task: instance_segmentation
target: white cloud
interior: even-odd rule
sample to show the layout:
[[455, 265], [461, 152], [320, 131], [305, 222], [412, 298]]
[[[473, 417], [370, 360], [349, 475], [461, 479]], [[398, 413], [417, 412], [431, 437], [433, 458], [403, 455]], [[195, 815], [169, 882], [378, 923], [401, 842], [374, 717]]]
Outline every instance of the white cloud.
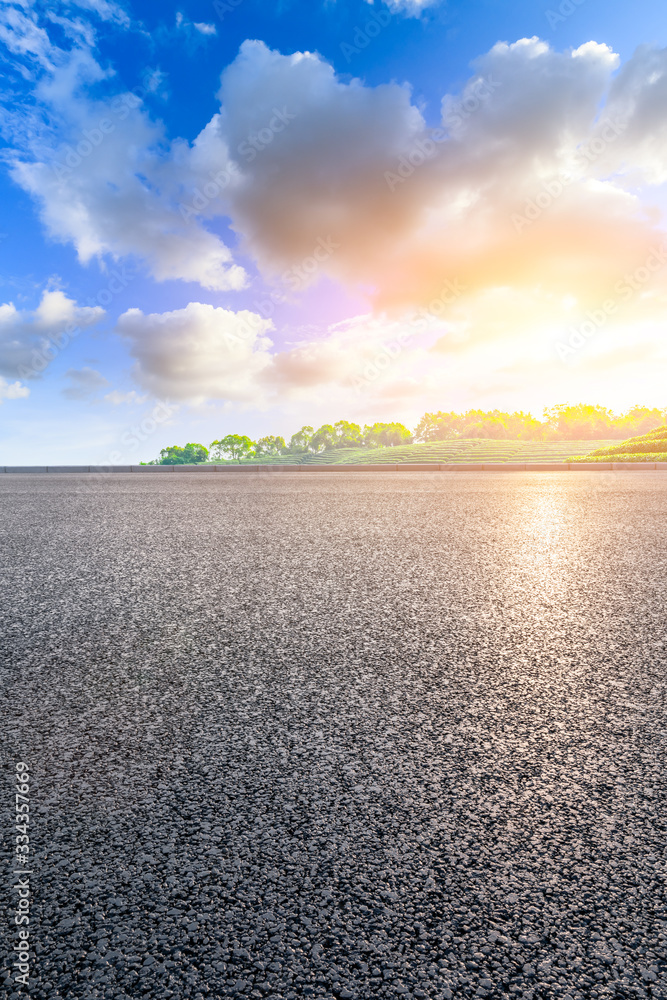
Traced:
[[[632, 302], [588, 341], [571, 363], [563, 363], [555, 347], [587, 318], [580, 303], [537, 289], [531, 294], [510, 289], [491, 289], [470, 300], [456, 300], [447, 321], [428, 315], [360, 315], [275, 350], [266, 335], [271, 323], [250, 312], [235, 313], [194, 302], [179, 311], [148, 315], [130, 309], [119, 321], [118, 332], [126, 338], [136, 363], [134, 375], [139, 385], [153, 396], [198, 404], [206, 401], [303, 414], [309, 423], [324, 409], [363, 419], [375, 413], [375, 419], [400, 415], [415, 423], [424, 410], [478, 406], [531, 409], [539, 415], [542, 407], [571, 397], [609, 399], [617, 406], [630, 406], [638, 379], [643, 379], [649, 400], [659, 400], [667, 348], [660, 346], [661, 326], [647, 297], [636, 311]], [[657, 296], [663, 315], [667, 295]]]
[[[250, 311], [235, 312], [191, 301], [186, 308], [161, 314], [145, 315], [136, 308], [121, 315], [116, 330], [125, 339], [136, 362], [134, 376], [139, 385], [154, 397], [193, 402], [220, 401], [264, 408], [272, 405], [303, 401], [314, 403], [323, 396], [344, 400], [359, 397], [359, 387], [386, 400], [424, 390], [431, 377], [429, 370], [449, 364], [445, 358], [434, 359], [427, 348], [447, 327], [432, 317], [395, 319], [368, 315], [356, 317], [322, 332], [320, 337], [311, 335], [275, 351], [268, 336], [273, 323]], [[105, 398], [118, 403], [125, 397], [111, 393]], [[406, 375], [404, 369], [415, 368], [414, 376]]]
[[211, 23], [201, 22], [193, 22], [193, 26], [200, 34], [208, 36], [212, 36], [217, 34], [217, 29], [215, 25]]
[[8, 155], [13, 179], [35, 199], [44, 225], [52, 238], [75, 246], [80, 261], [85, 264], [93, 258], [134, 256], [144, 260], [157, 281], [175, 279], [195, 282], [214, 290], [238, 289], [245, 284], [244, 270], [233, 263], [231, 252], [218, 237], [208, 231], [195, 219], [185, 219], [179, 210], [182, 184], [189, 174], [181, 169], [184, 143], [169, 144], [162, 124], [152, 121], [137, 95], [122, 93], [108, 99], [88, 99], [85, 92], [111, 75], [100, 67], [92, 52], [93, 37], [78, 38], [70, 51], [54, 46], [33, 12], [25, 14], [12, 8], [1, 15], [0, 34], [17, 57], [17, 67], [38, 77], [34, 103], [20, 103], [6, 114], [6, 125], [14, 139], [14, 148]]
[[630, 183], [663, 184], [667, 179], [667, 116], [664, 111], [667, 106], [667, 50], [643, 44], [622, 67], [612, 84], [607, 105], [607, 114], [627, 124], [618, 142], [610, 151], [609, 168], [620, 170]]
[[[642, 259], [661, 234], [632, 187], [631, 165], [647, 180], [657, 179], [667, 160], [663, 138], [663, 53], [640, 51], [615, 80], [618, 57], [607, 46], [590, 42], [573, 51], [556, 52], [546, 43], [534, 38], [496, 45], [473, 65], [475, 71], [460, 94], [444, 95], [440, 132], [430, 129], [406, 86], [366, 87], [360, 81], [341, 82], [330, 65], [310, 52], [284, 56], [259, 42], [244, 42], [237, 59], [224, 71], [220, 93], [221, 107], [186, 156], [194, 187], [217, 170], [228, 171], [231, 179], [217, 196], [201, 198], [200, 209], [205, 216], [226, 213], [266, 275], [285, 275], [311, 255], [319, 240], [330, 238], [340, 246], [314, 271], [372, 293], [378, 308], [407, 308], [429, 300], [447, 277], [459, 277], [471, 293], [497, 286], [532, 288], [537, 284], [598, 298], [608, 282]], [[534, 220], [517, 223], [531, 202], [554, 202]], [[285, 127], [273, 130], [278, 111]]]
[[101, 20], [106, 21], [113, 22], [122, 27], [127, 28], [130, 26], [130, 19], [121, 6], [109, 0], [72, 0], [64, 5], [92, 12], [98, 16]]
[[164, 313], [146, 315], [139, 309], [129, 309], [118, 319], [117, 332], [127, 341], [131, 355], [136, 361], [134, 376], [141, 387], [158, 398], [198, 401], [220, 399], [261, 405], [263, 395], [259, 378], [263, 370], [271, 363], [270, 340], [266, 335], [273, 327], [272, 322], [248, 311], [235, 312], [191, 301], [185, 308]]
[[[433, 6], [441, 2], [441, 0], [382, 0], [385, 5], [389, 7], [392, 12], [401, 12], [411, 16], [417, 17], [428, 7]], [[375, 0], [366, 0], [367, 3], [373, 4]]]
[[[156, 278], [197, 281], [209, 289], [238, 289], [246, 278], [223, 243], [201, 221], [227, 217], [266, 276], [282, 276], [290, 289], [295, 267], [339, 281], [371, 298], [378, 315], [397, 317], [436, 298], [446, 279], [457, 280], [465, 292], [445, 313], [462, 332], [457, 351], [438, 352], [448, 369], [477, 342], [505, 338], [487, 305], [503, 289], [513, 301], [540, 291], [540, 309], [571, 295], [583, 309], [602, 302], [617, 279], [642, 264], [652, 246], [662, 242], [661, 217], [643, 186], [667, 181], [667, 51], [644, 46], [619, 69], [619, 58], [607, 46], [593, 42], [559, 53], [538, 38], [499, 43], [478, 59], [461, 93], [443, 95], [440, 130], [427, 126], [426, 108], [414, 102], [409, 87], [392, 84], [374, 87], [338, 78], [332, 66], [313, 53], [279, 54], [257, 41], [247, 41], [221, 78], [220, 110], [193, 141], [173, 140], [129, 94], [95, 102], [85, 97], [88, 87], [109, 81], [82, 35], [69, 53], [54, 47], [33, 17], [16, 12], [3, 23], [8, 45], [25, 66], [41, 66], [34, 117], [24, 108], [14, 122], [17, 147], [13, 175], [38, 201], [44, 223], [55, 238], [74, 243], [83, 262], [100, 255], [143, 257]], [[136, 361], [136, 378], [144, 390], [168, 398], [252, 401], [287, 398], [345, 381], [380, 336], [368, 322], [353, 327], [361, 347], [341, 328], [274, 353], [266, 335], [272, 326], [254, 316], [254, 334], [237, 344], [228, 335], [240, 322], [237, 314], [192, 301], [186, 308], [161, 315], [129, 310], [118, 325]], [[432, 376], [427, 367], [403, 380], [404, 393]], [[316, 255], [323, 241], [332, 251]]]
[[104, 400], [115, 406], [122, 405], [141, 405], [146, 401], [147, 396], [140, 396], [136, 391], [132, 390], [124, 393], [118, 390], [114, 390], [104, 396]]
[[11, 383], [0, 376], [0, 405], [6, 400], [13, 400], [21, 398], [26, 398], [30, 393], [30, 389], [22, 384], [18, 381]]
[[186, 50], [191, 57], [204, 44], [211, 38], [217, 35], [217, 29], [214, 24], [207, 22], [192, 22], [180, 11], [176, 13], [176, 31], [181, 33], [185, 38]]
[[19, 310], [11, 302], [0, 305], [0, 372], [10, 377], [35, 378], [47, 367], [51, 359], [62, 350], [77, 333], [100, 322], [106, 312], [100, 307], [81, 307], [61, 291], [45, 291], [36, 310]]
[[71, 400], [87, 400], [94, 396], [98, 391], [109, 385], [109, 381], [96, 370], [86, 366], [81, 369], [69, 369], [64, 376], [69, 380], [70, 384], [62, 390], [62, 395]]

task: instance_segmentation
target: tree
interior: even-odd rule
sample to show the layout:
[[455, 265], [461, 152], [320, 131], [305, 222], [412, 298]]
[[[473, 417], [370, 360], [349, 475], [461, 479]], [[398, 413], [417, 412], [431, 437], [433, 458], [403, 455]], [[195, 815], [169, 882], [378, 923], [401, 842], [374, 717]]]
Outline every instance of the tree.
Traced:
[[305, 425], [291, 437], [288, 449], [291, 453], [308, 451], [314, 432], [313, 426]]
[[667, 412], [656, 408], [650, 409], [635, 404], [618, 422], [620, 431], [626, 436], [640, 436], [646, 434], [667, 422]]
[[363, 447], [363, 435], [360, 425], [343, 420], [339, 420], [334, 426], [337, 447], [348, 448], [359, 447]]
[[453, 412], [441, 412], [435, 413], [426, 413], [421, 419], [414, 433], [415, 440], [425, 442], [445, 440], [455, 438], [459, 436], [463, 420], [462, 416]]
[[623, 432], [618, 430], [614, 422], [614, 416], [611, 410], [598, 405], [582, 404], [573, 405], [569, 404], [559, 404], [551, 408], [545, 408], [544, 415], [546, 419], [548, 434], [552, 439], [561, 440], [592, 440], [596, 439], [623, 436]]
[[266, 455], [274, 455], [282, 453], [286, 450], [285, 439], [281, 436], [265, 436], [257, 441], [255, 447], [255, 453], [257, 456]]
[[468, 439], [505, 439], [510, 437], [506, 424], [501, 418], [490, 414], [482, 414], [482, 418], [474, 422], [467, 423], [464, 427], [460, 437]]
[[211, 443], [211, 450], [217, 458], [228, 457], [234, 460], [241, 462], [243, 458], [249, 457], [253, 454], [254, 448], [254, 442], [247, 436], [232, 434]]
[[188, 443], [184, 447], [176, 446], [172, 446], [162, 449], [159, 460], [157, 464], [166, 465], [198, 464], [207, 461], [209, 452], [203, 445], [195, 443]]
[[373, 425], [366, 425], [364, 428], [364, 442], [367, 447], [391, 447], [403, 444], [408, 444], [412, 443], [412, 436], [409, 430], [403, 425], [399, 423], [376, 423]]
[[522, 411], [517, 411], [501, 415], [507, 427], [510, 438], [518, 440], [543, 440], [546, 433], [546, 429], [544, 425], [530, 414]]
[[317, 453], [323, 451], [335, 448], [337, 443], [337, 437], [333, 426], [329, 424], [324, 424], [313, 435], [309, 444], [309, 449]]

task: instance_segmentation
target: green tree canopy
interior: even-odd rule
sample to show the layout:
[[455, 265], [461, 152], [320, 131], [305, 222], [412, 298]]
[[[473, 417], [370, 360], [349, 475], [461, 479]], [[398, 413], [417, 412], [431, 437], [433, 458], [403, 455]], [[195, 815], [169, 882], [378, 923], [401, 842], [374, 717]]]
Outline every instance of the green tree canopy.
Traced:
[[336, 439], [336, 446], [347, 448], [363, 446], [363, 433], [359, 425], [343, 420], [339, 420], [333, 427]]
[[545, 436], [546, 427], [530, 414], [519, 411], [511, 413], [497, 410], [485, 411], [477, 409], [461, 414], [449, 412], [425, 413], [415, 431], [415, 439], [425, 442], [461, 438], [496, 438], [540, 440]]
[[403, 444], [408, 444], [412, 442], [412, 436], [409, 430], [403, 425], [399, 423], [374, 423], [376, 424], [364, 426], [364, 444], [368, 447], [391, 447]]
[[286, 449], [285, 439], [281, 436], [266, 436], [259, 439], [255, 445], [255, 454], [259, 456], [264, 455], [274, 455], [283, 453]]
[[219, 440], [211, 442], [211, 451], [214, 456], [218, 458], [226, 457], [231, 459], [240, 461], [244, 458], [251, 456], [254, 450], [254, 443], [249, 437], [244, 435], [230, 434]]
[[488, 414], [482, 416], [479, 420], [464, 424], [461, 434], [461, 437], [469, 439], [481, 438], [492, 439], [508, 439], [510, 435], [506, 424], [501, 417]]
[[417, 441], [425, 442], [446, 440], [458, 437], [462, 428], [463, 420], [462, 415], [452, 412], [439, 412], [433, 413], [425, 413], [415, 430], [414, 436]]
[[299, 431], [292, 435], [288, 448], [289, 452], [293, 453], [298, 452], [303, 452], [309, 450], [310, 444], [314, 431], [313, 426], [305, 425]]
[[617, 429], [614, 425], [614, 416], [611, 410], [599, 405], [581, 404], [574, 405], [566, 404], [559, 404], [551, 408], [545, 408], [544, 414], [550, 436], [554, 436], [562, 440], [592, 440], [617, 436], [615, 433]]
[[664, 424], [667, 413], [657, 408], [651, 408], [635, 405], [622, 417], [618, 419], [619, 429], [624, 435], [640, 436], [648, 433]]
[[196, 443], [188, 443], [184, 447], [176, 446], [172, 446], [162, 449], [158, 464], [167, 465], [196, 464], [207, 461], [209, 452], [203, 445]]
[[337, 437], [333, 426], [329, 424], [325, 424], [320, 427], [313, 435], [310, 441], [309, 448], [315, 453], [335, 448], [337, 444]]

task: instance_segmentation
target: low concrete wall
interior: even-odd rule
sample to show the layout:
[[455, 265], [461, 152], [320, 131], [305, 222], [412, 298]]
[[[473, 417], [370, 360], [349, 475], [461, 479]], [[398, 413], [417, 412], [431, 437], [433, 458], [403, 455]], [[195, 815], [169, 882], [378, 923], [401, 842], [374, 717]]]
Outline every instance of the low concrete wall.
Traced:
[[313, 473], [322, 472], [505, 472], [587, 471], [591, 472], [620, 471], [667, 471], [667, 463], [606, 463], [483, 463], [458, 464], [436, 463], [370, 464], [339, 464], [331, 465], [319, 464], [211, 465], [148, 466], [24, 466], [20, 467], [0, 466], [0, 473], [15, 474], [35, 473], [50, 474], [90, 473], [100, 476], [121, 473], [161, 474], [184, 473], [210, 474], [219, 473], [253, 475], [279, 474], [285, 472]]

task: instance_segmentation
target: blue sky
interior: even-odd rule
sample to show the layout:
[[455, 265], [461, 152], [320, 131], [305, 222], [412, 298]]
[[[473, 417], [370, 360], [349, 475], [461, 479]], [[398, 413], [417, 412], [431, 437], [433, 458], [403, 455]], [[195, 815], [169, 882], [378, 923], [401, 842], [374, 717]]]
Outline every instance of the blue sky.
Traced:
[[290, 435], [304, 422], [399, 419], [414, 425], [424, 411], [500, 406], [534, 411], [559, 402], [598, 402], [620, 409], [638, 402], [665, 406], [663, 224], [667, 121], [667, 25], [663, 5], [480, 0], [464, 3], [269, 2], [224, 0], [170, 6], [90, 0], [42, 4], [21, 0], [0, 10], [0, 36], [7, 79], [3, 89], [0, 248], [0, 463], [149, 460], [167, 444], [214, 439], [231, 432]]

